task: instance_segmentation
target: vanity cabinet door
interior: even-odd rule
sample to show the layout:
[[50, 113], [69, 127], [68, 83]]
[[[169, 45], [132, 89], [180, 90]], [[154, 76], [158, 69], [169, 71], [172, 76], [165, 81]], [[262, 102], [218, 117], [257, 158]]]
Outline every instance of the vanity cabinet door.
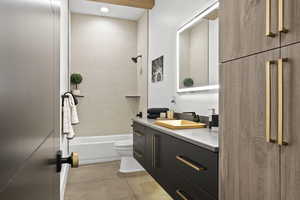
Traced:
[[149, 169], [149, 159], [147, 155], [147, 136], [148, 128], [140, 124], [136, 123], [134, 123], [133, 126], [133, 154], [135, 159], [147, 170]]
[[[298, 42], [300, 42], [300, 11], [299, 13], [300, 7], [300, 1], [298, 0], [279, 0], [283, 3], [280, 6], [279, 10], [283, 11], [282, 12], [282, 21], [280, 22], [282, 26], [282, 28], [288, 30], [285, 34], [284, 31], [281, 35], [281, 37], [282, 45], [286, 45]], [[281, 13], [278, 14], [281, 15]]]
[[171, 186], [172, 182], [170, 178], [175, 175], [174, 174], [174, 166], [171, 165], [170, 159], [173, 150], [170, 142], [172, 142], [170, 139], [171, 137], [165, 134], [160, 132], [153, 129], [152, 128], [149, 132], [149, 136], [151, 136], [151, 145], [152, 143], [151, 152], [151, 168], [150, 173], [155, 180], [168, 192], [171, 192], [172, 187]]
[[283, 141], [289, 144], [282, 146], [281, 151], [281, 200], [298, 200], [300, 196], [300, 159], [299, 155], [300, 149], [300, 140], [299, 127], [300, 111], [299, 107], [300, 97], [300, 81], [299, 77], [300, 73], [300, 58], [299, 54], [300, 50], [300, 44], [296, 44], [281, 49], [281, 54], [282, 58], [288, 58], [287, 62], [283, 62], [283, 130], [282, 134], [283, 138]]
[[[278, 5], [277, 0], [220, 0], [220, 56], [221, 62], [232, 60], [268, 50], [275, 48], [280, 47], [280, 38], [277, 30], [278, 18], [277, 12], [278, 10]], [[270, 16], [268, 22], [270, 22], [270, 31], [274, 33], [275, 37], [266, 36], [267, 19], [267, 6], [266, 2], [270, 2]]]
[[[267, 84], [266, 62], [272, 60], [277, 60], [280, 54], [279, 50], [274, 50], [223, 64], [220, 67], [220, 135], [220, 173], [219, 194], [220, 200], [252, 200], [256, 199], [271, 200], [280, 200], [280, 148], [276, 144], [266, 142], [267, 116], [266, 106], [267, 92]], [[274, 140], [277, 134], [276, 109], [276, 94], [277, 82], [276, 65], [271, 65], [271, 90], [270, 88], [272, 100], [270, 107], [270, 130], [271, 136]], [[238, 1], [234, 1], [238, 4]]]

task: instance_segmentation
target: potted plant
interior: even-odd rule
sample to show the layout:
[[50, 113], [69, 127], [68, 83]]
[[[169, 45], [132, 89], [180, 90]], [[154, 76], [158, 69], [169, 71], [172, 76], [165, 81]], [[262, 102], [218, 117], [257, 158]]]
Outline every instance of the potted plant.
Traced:
[[194, 84], [194, 82], [192, 78], [185, 78], [183, 82], [183, 85], [186, 87], [192, 87]]
[[80, 90], [78, 89], [78, 85], [81, 84], [83, 79], [81, 74], [77, 73], [73, 73], [71, 76], [71, 82], [74, 86], [75, 84], [75, 87], [72, 91], [73, 94], [76, 95], [80, 95]]

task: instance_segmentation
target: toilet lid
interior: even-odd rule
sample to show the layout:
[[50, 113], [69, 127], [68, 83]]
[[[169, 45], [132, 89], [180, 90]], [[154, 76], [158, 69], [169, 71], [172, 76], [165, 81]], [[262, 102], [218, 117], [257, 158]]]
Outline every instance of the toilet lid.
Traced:
[[114, 143], [116, 144], [113, 144], [117, 147], [128, 147], [133, 146], [133, 140], [122, 140], [124, 141], [118, 141]]

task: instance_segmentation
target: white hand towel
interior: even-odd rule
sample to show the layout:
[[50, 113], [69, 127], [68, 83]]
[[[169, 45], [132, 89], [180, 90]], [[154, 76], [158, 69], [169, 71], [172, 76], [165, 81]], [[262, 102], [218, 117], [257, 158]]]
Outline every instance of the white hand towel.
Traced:
[[72, 95], [68, 93], [67, 95], [69, 96], [69, 101], [71, 112], [71, 123], [74, 125], [78, 124], [79, 122], [77, 111], [77, 108], [75, 104], [74, 99]]
[[72, 128], [71, 123], [71, 112], [69, 104], [69, 102], [68, 98], [64, 98], [63, 115], [63, 133], [68, 134], [70, 133]]
[[70, 127], [70, 131], [67, 135], [67, 139], [69, 139], [69, 140], [74, 138], [75, 137], [75, 133], [72, 126]]

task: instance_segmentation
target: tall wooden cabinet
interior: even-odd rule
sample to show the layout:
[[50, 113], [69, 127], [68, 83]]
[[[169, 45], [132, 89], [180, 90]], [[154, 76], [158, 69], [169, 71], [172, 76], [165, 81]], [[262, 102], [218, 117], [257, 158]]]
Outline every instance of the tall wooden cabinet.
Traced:
[[300, 103], [300, 47], [300, 43], [298, 43], [281, 49], [281, 57], [289, 60], [284, 63], [283, 78], [284, 87], [283, 112], [283, 141], [288, 142], [288, 145], [281, 147], [281, 200], [298, 200], [300, 197], [300, 134], [299, 130], [300, 112], [299, 101]]
[[266, 94], [266, 89], [264, 86], [266, 81], [264, 64], [266, 60], [273, 60], [279, 56], [279, 50], [270, 52], [233, 61], [222, 65], [221, 70], [221, 93], [222, 103], [220, 108], [222, 129], [220, 134], [221, 140], [220, 152], [221, 158], [220, 162], [221, 164], [220, 168], [221, 172], [220, 177], [221, 196], [220, 200], [280, 200], [280, 151], [277, 146], [266, 142], [265, 135], [265, 128], [266, 124], [265, 120], [266, 110], [265, 104]]
[[[221, 0], [220, 20], [221, 26], [220, 37], [221, 41], [220, 88], [220, 171], [219, 200], [298, 200], [300, 196], [300, 136], [297, 123], [300, 119], [300, 66], [300, 23], [300, 0]], [[275, 35], [267, 36], [269, 22], [269, 30]]]
[[[268, 10], [270, 15], [266, 16], [266, 11], [267, 7], [266, 0], [226, 0], [220, 0], [220, 7], [221, 11], [220, 16], [220, 38], [223, 42], [219, 45], [221, 49], [220, 54], [221, 61], [227, 61], [264, 51], [276, 48], [280, 46], [280, 41], [279, 36], [275, 32], [278, 21], [278, 18], [275, 17], [278, 9], [277, 4], [271, 3]], [[270, 36], [266, 36], [267, 30], [270, 34]], [[266, 18], [270, 19], [267, 25]], [[275, 1], [273, 0], [267, 0], [268, 1]]]
[[295, 43], [296, 42], [300, 42], [300, 11], [300, 1], [298, 0], [278, 0], [276, 1], [282, 2], [282, 9], [281, 7], [282, 15], [282, 27], [288, 30], [287, 34], [286, 32], [281, 34], [281, 39], [282, 45], [286, 45]]
[[220, 48], [221, 48], [220, 55], [221, 62], [224, 62], [274, 49], [279, 47], [298, 42], [300, 42], [300, 2], [296, 0], [220, 0], [220, 37], [221, 41]]

